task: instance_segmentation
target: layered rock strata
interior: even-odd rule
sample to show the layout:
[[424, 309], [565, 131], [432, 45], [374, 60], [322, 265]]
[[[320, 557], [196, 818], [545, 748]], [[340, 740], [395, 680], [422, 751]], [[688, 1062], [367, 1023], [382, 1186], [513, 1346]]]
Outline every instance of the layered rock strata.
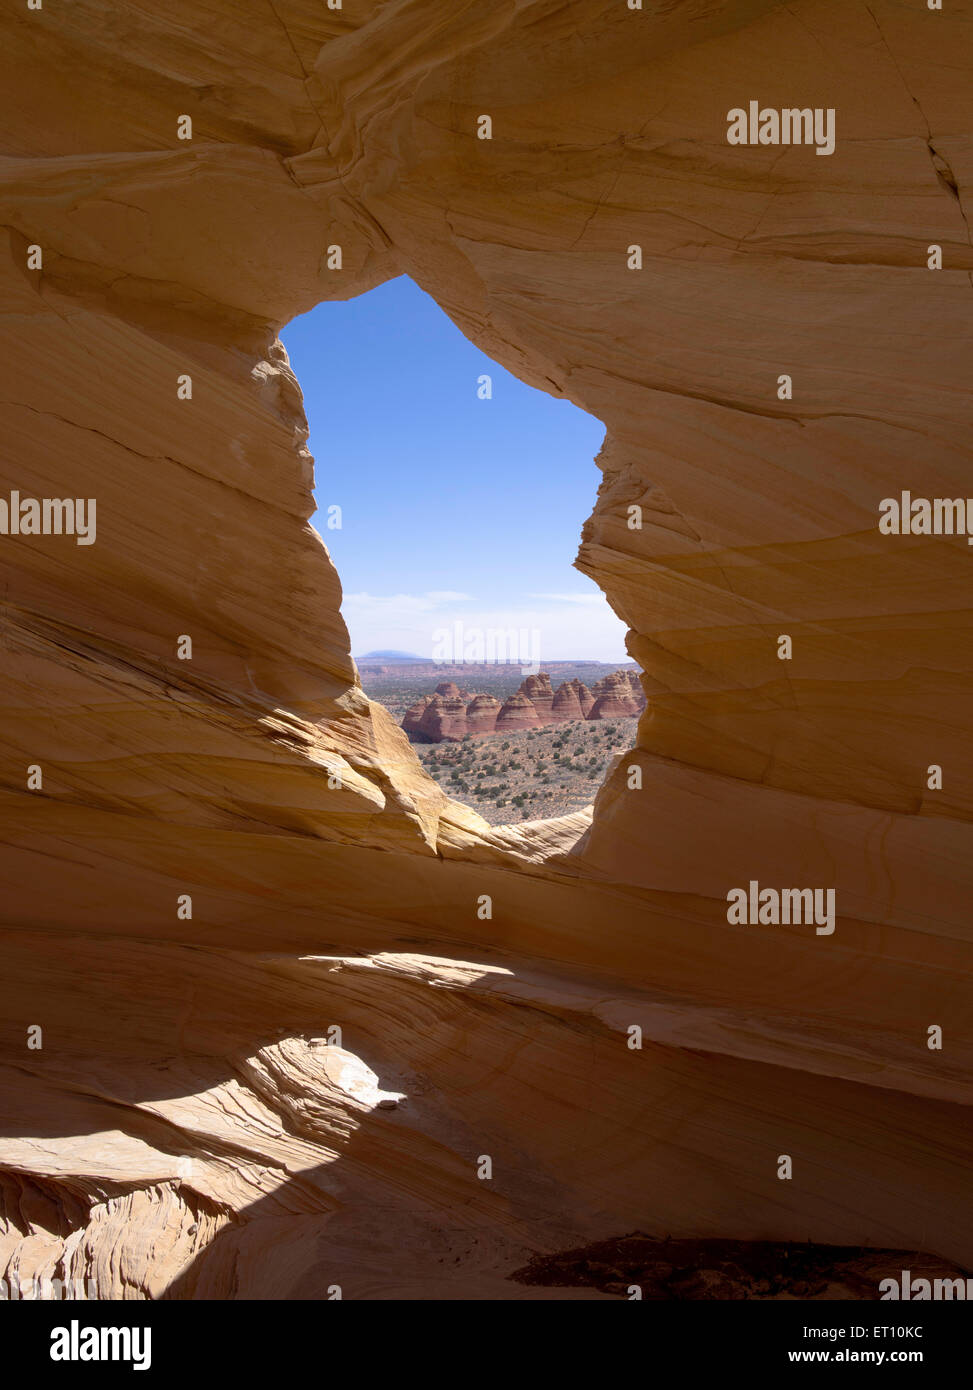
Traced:
[[520, 687], [522, 693], [531, 701], [537, 714], [538, 721], [543, 724], [551, 722], [554, 695], [549, 674], [541, 671], [538, 675], [528, 675]]
[[585, 718], [592, 720], [620, 717], [636, 717], [645, 707], [646, 701], [638, 679], [627, 672], [616, 672], [598, 681], [592, 691], [593, 702]]
[[517, 691], [501, 704], [493, 697], [482, 695], [472, 697], [453, 683], [440, 683], [435, 694], [423, 696], [407, 709], [400, 726], [413, 743], [459, 741], [468, 736], [516, 732], [566, 720], [636, 717], [647, 704], [638, 678], [633, 672], [621, 671], [605, 677], [590, 691], [577, 677], [553, 690], [549, 674], [544, 672], [526, 677]]
[[[638, 1232], [671, 1239], [832, 1243], [973, 1262], [969, 1172], [973, 589], [966, 536], [887, 534], [876, 523], [883, 498], [965, 498], [969, 471], [973, 16], [964, 0], [934, 10], [887, 0], [685, 0], [633, 10], [615, 0], [406, 0], [336, 11], [306, 1], [124, 8], [82, 1], [11, 10], [3, 21], [2, 279], [4, 499], [97, 499], [97, 536], [0, 534], [4, 964], [0, 994], [0, 1276], [92, 1278], [101, 1297], [243, 1297], [510, 1297], [531, 1292], [508, 1277], [532, 1259]], [[589, 813], [493, 831], [424, 776], [406, 736], [360, 689], [340, 609], [339, 577], [315, 531], [307, 421], [278, 330], [323, 299], [346, 299], [407, 272], [485, 353], [531, 385], [574, 401], [606, 424], [601, 485], [577, 558], [624, 621], [651, 708]], [[836, 150], [727, 143], [727, 113], [750, 104], [836, 111]], [[835, 890], [837, 928], [727, 921], [727, 892], [749, 884]], [[318, 480], [327, 501], [341, 501], [341, 469], [327, 461]]]

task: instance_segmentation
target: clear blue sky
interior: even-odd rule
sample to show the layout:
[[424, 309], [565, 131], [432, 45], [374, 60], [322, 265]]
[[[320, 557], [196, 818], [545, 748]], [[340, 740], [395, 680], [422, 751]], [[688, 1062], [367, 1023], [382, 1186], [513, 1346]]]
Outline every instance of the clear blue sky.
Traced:
[[[430, 297], [404, 276], [346, 303], [326, 302], [290, 323], [281, 335], [305, 395], [319, 509], [312, 521], [332, 553], [344, 590], [343, 610], [356, 655], [388, 647], [431, 657], [434, 631], [461, 619], [465, 627], [516, 626], [540, 630], [542, 659], [625, 660], [624, 629], [595, 585], [572, 567], [583, 522], [591, 511], [600, 475], [593, 461], [605, 434], [601, 423], [574, 406], [523, 384], [472, 346]], [[342, 508], [342, 530], [327, 529], [327, 507], [334, 503]], [[492, 376], [493, 399], [477, 399], [478, 376]]]

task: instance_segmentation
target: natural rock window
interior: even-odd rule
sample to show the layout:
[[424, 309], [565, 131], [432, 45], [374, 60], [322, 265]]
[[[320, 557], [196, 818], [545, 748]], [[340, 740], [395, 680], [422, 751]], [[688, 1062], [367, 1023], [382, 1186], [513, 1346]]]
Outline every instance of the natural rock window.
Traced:
[[430, 297], [405, 276], [348, 301], [324, 303], [287, 326], [281, 336], [303, 391], [315, 464], [317, 511], [311, 522], [326, 541], [344, 587], [342, 607], [365, 693], [385, 706], [413, 744], [424, 768], [452, 798], [475, 809], [492, 824], [554, 817], [588, 806], [615, 756], [634, 745], [644, 700], [637, 668], [625, 651], [625, 630], [600, 589], [571, 566], [601, 476], [594, 461], [604, 439], [604, 426], [575, 406], [524, 384], [470, 343]]
[[[55, 501], [96, 502], [96, 533], [0, 529], [0, 871], [4, 914], [0, 979], [0, 1293], [60, 1276], [101, 1298], [501, 1300], [532, 1293], [517, 1277], [573, 1295], [800, 1298], [929, 1285], [973, 1266], [970, 1184], [973, 554], [949, 500], [969, 499], [973, 29], [964, 0], [644, 0], [389, 0], [389, 4], [16, 2], [2, 17], [2, 499], [61, 517]], [[634, 750], [608, 773], [592, 813], [530, 819], [567, 764], [596, 789], [606, 719], [527, 764], [538, 715], [587, 705], [583, 678], [468, 701], [479, 755], [468, 768], [464, 743], [416, 744], [358, 683], [339, 586], [380, 596], [381, 544], [356, 565], [357, 503], [326, 525], [360, 468], [317, 445], [320, 500], [337, 571], [316, 536], [302, 380], [317, 432], [314, 374], [349, 357], [339, 334], [301, 361], [297, 318], [327, 300], [338, 317], [399, 291], [404, 274], [423, 287], [485, 360], [603, 421], [597, 492], [587, 447], [583, 499], [557, 465], [535, 510], [564, 523], [566, 574], [581, 526], [580, 570], [619, 614], [648, 699]], [[387, 508], [417, 562], [411, 503], [429, 473], [445, 517], [451, 478], [496, 491], [489, 466], [458, 448], [433, 475], [422, 430]], [[728, 142], [727, 115], [835, 111], [833, 146]], [[382, 416], [419, 346], [403, 321], [397, 366], [365, 363], [355, 433]], [[500, 753], [518, 777], [521, 824], [486, 824], [475, 785], [500, 785]], [[527, 465], [501, 515], [527, 589], [531, 526], [512, 505], [535, 478]], [[447, 574], [421, 590], [469, 592], [453, 575], [481, 551], [461, 532]], [[322, 1339], [304, 1317], [285, 1354], [321, 1357]], [[254, 1342], [207, 1314], [219, 1355]], [[467, 686], [450, 678], [434, 719], [447, 728]], [[416, 759], [459, 754], [442, 790]], [[44, 1354], [22, 1321], [15, 1334], [32, 1359]], [[747, 1366], [767, 1351], [762, 1335], [746, 1341]]]

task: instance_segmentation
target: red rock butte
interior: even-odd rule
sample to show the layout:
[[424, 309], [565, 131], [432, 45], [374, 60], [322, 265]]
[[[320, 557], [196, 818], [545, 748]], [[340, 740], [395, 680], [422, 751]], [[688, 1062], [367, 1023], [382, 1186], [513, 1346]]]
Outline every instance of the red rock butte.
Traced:
[[618, 671], [599, 680], [592, 691], [577, 678], [564, 682], [554, 691], [549, 673], [541, 672], [526, 677], [517, 691], [501, 704], [495, 697], [479, 694], [474, 697], [451, 682], [439, 683], [433, 695], [423, 695], [406, 711], [400, 726], [413, 743], [435, 743], [518, 731], [570, 720], [593, 720], [637, 716], [647, 705], [637, 674], [629, 671]]
[[[867, 1244], [973, 1264], [970, 1190], [973, 555], [963, 537], [882, 534], [882, 498], [965, 496], [969, 474], [973, 23], [968, 3], [683, 0], [634, 12], [618, 0], [405, 0], [333, 11], [314, 0], [111, 8], [79, 1], [3, 18], [3, 496], [97, 499], [97, 536], [3, 534], [3, 1127], [0, 1136], [0, 1273], [93, 1278], [102, 1297], [376, 1298], [531, 1297], [510, 1275], [530, 1260], [639, 1231], [672, 1239]], [[323, 299], [347, 299], [407, 273], [493, 361], [605, 422], [601, 486], [576, 559], [624, 621], [649, 705], [590, 813], [494, 830], [424, 775], [407, 737], [359, 685], [329, 553], [314, 530], [309, 424], [278, 331]], [[835, 152], [728, 144], [727, 112], [750, 103], [835, 109]], [[727, 893], [750, 884], [835, 890], [837, 929], [727, 922]]]

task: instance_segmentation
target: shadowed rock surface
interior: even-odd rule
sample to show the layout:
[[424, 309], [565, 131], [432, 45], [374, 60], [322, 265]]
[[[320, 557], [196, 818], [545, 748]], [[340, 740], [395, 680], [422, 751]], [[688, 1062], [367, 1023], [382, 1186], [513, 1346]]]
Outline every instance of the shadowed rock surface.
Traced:
[[912, 1252], [844, 1247], [719, 1240], [659, 1240], [635, 1231], [627, 1236], [536, 1259], [512, 1274], [511, 1279], [531, 1286], [592, 1288], [629, 1299], [635, 1286], [643, 1301], [772, 1299], [821, 1300], [880, 1300], [882, 1280], [907, 1269], [913, 1279], [962, 1279], [965, 1293], [966, 1271]]

